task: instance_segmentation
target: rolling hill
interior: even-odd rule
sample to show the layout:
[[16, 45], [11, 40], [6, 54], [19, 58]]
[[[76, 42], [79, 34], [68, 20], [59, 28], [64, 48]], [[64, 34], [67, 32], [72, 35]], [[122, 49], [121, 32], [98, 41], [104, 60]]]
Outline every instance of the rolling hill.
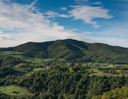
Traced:
[[46, 58], [50, 57], [59, 58], [64, 58], [68, 60], [86, 61], [104, 62], [124, 63], [128, 63], [128, 48], [126, 48], [115, 46], [111, 46], [106, 44], [98, 43], [88, 43], [81, 41], [70, 39], [66, 39], [64, 40], [60, 40], [45, 42], [28, 42], [24, 44], [18, 46], [7, 48], [0, 48], [0, 51], [16, 51], [23, 52], [22, 55], [32, 57], [41, 57]]

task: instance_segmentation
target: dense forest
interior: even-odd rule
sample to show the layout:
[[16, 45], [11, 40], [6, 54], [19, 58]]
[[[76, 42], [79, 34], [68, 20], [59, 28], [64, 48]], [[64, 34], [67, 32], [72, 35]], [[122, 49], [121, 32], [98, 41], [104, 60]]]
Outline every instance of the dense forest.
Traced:
[[[128, 86], [127, 88], [128, 81], [128, 77], [123, 76], [117, 77], [109, 76], [111, 77], [105, 76], [89, 76], [87, 72], [86, 71], [86, 67], [71, 67], [57, 66], [53, 66], [55, 67], [51, 67], [46, 70], [36, 72], [28, 76], [17, 77], [11, 76], [7, 76], [6, 78], [2, 79], [1, 80], [1, 84], [8, 86], [10, 85], [14, 85], [24, 87], [28, 89], [32, 94], [33, 92], [33, 96], [12, 96], [7, 96], [3, 94], [1, 94], [1, 99], [2, 99], [3, 96], [3, 99], [11, 97], [11, 99], [28, 99], [28, 98], [29, 97], [29, 99], [125, 99], [128, 97]], [[124, 87], [121, 86], [126, 86], [126, 90]]]

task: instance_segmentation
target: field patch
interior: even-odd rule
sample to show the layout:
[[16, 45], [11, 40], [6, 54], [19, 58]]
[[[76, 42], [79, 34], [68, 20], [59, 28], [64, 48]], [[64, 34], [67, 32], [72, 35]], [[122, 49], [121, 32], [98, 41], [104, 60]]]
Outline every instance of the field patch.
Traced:
[[13, 68], [19, 71], [22, 71], [22, 68], [19, 66], [22, 66], [26, 63], [20, 63], [16, 65], [13, 67]]
[[42, 61], [53, 61], [57, 58], [47, 58]]
[[36, 63], [42, 63], [42, 58], [29, 58], [24, 60], [27, 60], [25, 61]]
[[31, 93], [27, 91], [27, 89], [19, 87], [19, 86], [12, 85], [10, 86], [6, 86], [5, 89], [5, 94], [10, 95], [26, 95], [26, 94], [30, 95]]
[[93, 65], [107, 65], [107, 63], [95, 63], [97, 62], [93, 63]]
[[32, 71], [24, 75], [31, 75], [29, 74], [33, 73], [37, 71], [44, 70], [44, 68], [34, 68]]
[[33, 70], [34, 72], [37, 71], [45, 69], [43, 68], [34, 68]]
[[11, 51], [0, 51], [0, 54], [5, 55], [19, 55], [23, 52]]
[[107, 66], [111, 68], [115, 67], [111, 64], [109, 65]]

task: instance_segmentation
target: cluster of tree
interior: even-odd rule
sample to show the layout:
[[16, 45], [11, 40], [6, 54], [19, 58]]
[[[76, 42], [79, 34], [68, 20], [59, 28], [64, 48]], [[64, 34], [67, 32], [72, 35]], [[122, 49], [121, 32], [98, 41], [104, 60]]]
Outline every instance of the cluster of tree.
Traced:
[[93, 96], [92, 99], [128, 99], [128, 86], [122, 86], [121, 88], [117, 88], [115, 89], [104, 93], [103, 95]]
[[17, 73], [20, 72], [16, 70], [11, 67], [1, 67], [0, 70], [0, 77], [6, 77], [8, 75], [15, 74], [13, 73]]
[[75, 67], [70, 67], [54, 66], [55, 67], [50, 67], [50, 68], [44, 71], [34, 72], [36, 73], [29, 75], [31, 76], [24, 76], [20, 78], [16, 78], [14, 81], [15, 84], [19, 86], [26, 87], [30, 92], [34, 93], [37, 98], [38, 96], [39, 98], [40, 94], [51, 95], [56, 97], [56, 99], [59, 97], [63, 97], [64, 98], [69, 97], [76, 98], [80, 97], [82, 98], [80, 99], [85, 98], [85, 94], [87, 90], [87, 83], [89, 78], [84, 69], [85, 68], [78, 68], [80, 67], [73, 68]]
[[128, 67], [124, 67], [122, 68], [118, 67], [114, 69], [122, 71], [119, 73], [124, 74], [128, 74]]
[[98, 70], [104, 72], [102, 73], [107, 73], [118, 74], [118, 72], [116, 70], [118, 69], [114, 68], [103, 68], [99, 67]]
[[[34, 68], [41, 67], [43, 68], [42, 65], [37, 64], [29, 62], [27, 62], [21, 59], [10, 56], [1, 56], [0, 59], [0, 78], [4, 78], [8, 75], [12, 75], [17, 73], [21, 74], [19, 73], [28, 73], [28, 72], [33, 70]], [[24, 65], [19, 66], [15, 66], [21, 63], [22, 64]]]
[[1, 56], [0, 59], [0, 67], [8, 66], [12, 67], [10, 66], [14, 66], [18, 64], [19, 63], [24, 63], [26, 61], [21, 60], [21, 59], [10, 56]]
[[[118, 77], [110, 76], [111, 77], [105, 76], [96, 76], [94, 75], [90, 77], [90, 87], [87, 97], [85, 98], [90, 99], [93, 97], [91, 96], [97, 96], [98, 98], [98, 95], [101, 95], [108, 91], [113, 90], [117, 88], [121, 88], [121, 87], [126, 85], [127, 83], [128, 85], [128, 77], [122, 76], [116, 76]], [[105, 97], [104, 99], [106, 99]]]
[[13, 85], [15, 80], [19, 78], [19, 76], [16, 77], [14, 76], [9, 75], [4, 78], [0, 78], [0, 86], [5, 85], [5, 86], [12, 85]]

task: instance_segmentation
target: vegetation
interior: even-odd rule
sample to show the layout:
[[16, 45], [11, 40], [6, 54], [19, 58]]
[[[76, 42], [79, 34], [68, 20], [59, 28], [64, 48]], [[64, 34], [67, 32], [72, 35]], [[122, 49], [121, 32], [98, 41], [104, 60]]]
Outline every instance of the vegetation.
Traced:
[[[11, 51], [20, 52], [17, 54], [20, 54], [24, 56], [30, 57], [34, 57], [34, 58], [38, 57], [43, 58], [65, 58], [67, 60], [73, 60], [81, 62], [91, 62], [114, 63], [122, 64], [128, 63], [128, 49], [126, 48], [119, 47], [115, 46], [111, 46], [106, 44], [96, 43], [92, 43], [94, 44], [87, 43], [80, 41], [69, 39], [65, 39], [67, 40], [60, 40], [47, 42], [39, 43], [29, 42], [15, 47], [9, 48], [0, 48], [0, 51]], [[12, 53], [15, 54], [16, 56], [16, 53]]]
[[121, 88], [117, 88], [113, 90], [106, 92], [102, 95], [95, 96], [94, 95], [92, 99], [127, 99], [128, 97], [128, 87], [126, 86], [122, 86]]
[[127, 88], [128, 82], [128, 49], [115, 46], [111, 46], [104, 44], [97, 43], [91, 44], [74, 40], [68, 39], [66, 40], [60, 40], [48, 42], [40, 43], [29, 42], [15, 47], [9, 48], [0, 48], [0, 99], [127, 99], [128, 97], [128, 86]]
[[5, 94], [10, 95], [25, 95], [27, 93], [25, 93], [21, 90], [23, 89], [17, 86], [12, 85], [10, 86], [6, 86], [5, 89]]

